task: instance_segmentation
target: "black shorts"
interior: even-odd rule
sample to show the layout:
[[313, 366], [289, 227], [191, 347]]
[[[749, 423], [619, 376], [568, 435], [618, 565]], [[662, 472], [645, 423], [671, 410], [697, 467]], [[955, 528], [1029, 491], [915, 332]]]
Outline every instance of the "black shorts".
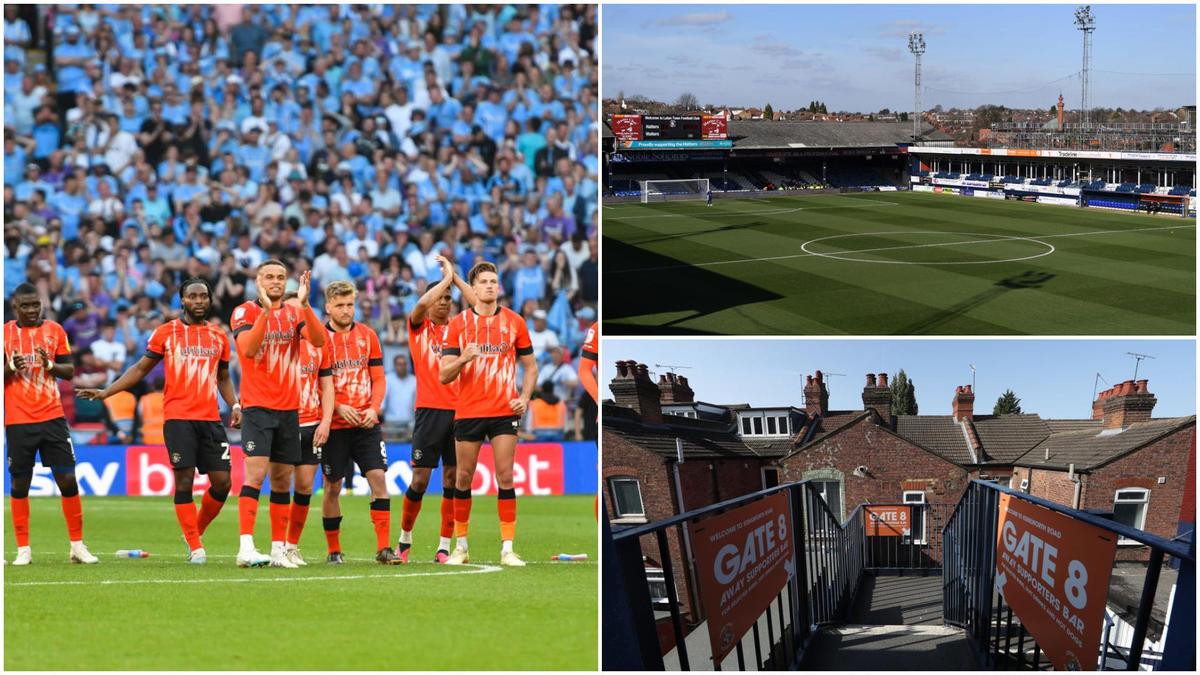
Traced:
[[195, 468], [202, 475], [213, 471], [224, 472], [231, 471], [229, 444], [224, 427], [220, 422], [185, 420], [165, 420], [163, 427], [163, 433], [170, 463], [174, 469]]
[[521, 418], [517, 416], [502, 416], [496, 417], [456, 419], [454, 423], [454, 436], [455, 440], [477, 442], [505, 435], [517, 435]]
[[437, 468], [440, 459], [443, 466], [456, 466], [456, 456], [454, 432], [455, 427], [454, 410], [419, 408], [415, 409], [415, 421], [412, 444], [412, 467]]
[[5, 430], [8, 458], [7, 462], [10, 474], [20, 476], [31, 474], [34, 468], [39, 454], [43, 465], [49, 467], [55, 473], [72, 473], [76, 463], [72, 441], [65, 417], [35, 423], [7, 425]]
[[331, 429], [327, 443], [322, 451], [321, 464], [326, 481], [336, 481], [345, 478], [348, 470], [352, 470], [351, 460], [358, 465], [361, 472], [365, 475], [368, 471], [377, 469], [387, 471], [386, 448], [383, 438], [381, 427], [377, 425], [371, 428]]
[[301, 453], [299, 465], [317, 465], [321, 463], [321, 454], [322, 448], [313, 447], [313, 440], [317, 424], [313, 424], [300, 427]]
[[301, 463], [301, 441], [297, 410], [282, 411], [256, 407], [243, 410], [242, 439], [244, 452], [247, 457], [269, 457], [270, 462], [295, 465]]

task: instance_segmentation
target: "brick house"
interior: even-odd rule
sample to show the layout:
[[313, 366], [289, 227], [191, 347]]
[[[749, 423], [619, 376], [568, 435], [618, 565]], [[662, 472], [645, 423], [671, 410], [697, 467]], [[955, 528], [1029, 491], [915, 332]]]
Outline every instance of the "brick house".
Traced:
[[[783, 482], [812, 480], [836, 516], [844, 519], [859, 503], [927, 505], [914, 510], [916, 538], [930, 541], [932, 557], [940, 559], [937, 535], [970, 479], [990, 480], [1071, 506], [1115, 513], [1116, 519], [1169, 538], [1176, 536], [1180, 521], [1194, 523], [1194, 486], [1185, 478], [1194, 470], [1195, 416], [1151, 419], [1155, 401], [1144, 380], [1127, 382], [1102, 394], [1093, 405], [1092, 420], [1046, 419], [1037, 414], [975, 415], [972, 386], [957, 387], [952, 396], [951, 415], [893, 415], [887, 374], [867, 374], [860, 410], [828, 410], [828, 391], [821, 371], [805, 378], [803, 408], [712, 404], [696, 400], [686, 378], [666, 373], [655, 385], [644, 365], [624, 360], [610, 386], [615, 397], [603, 406], [602, 463], [607, 505], [614, 527], [654, 521]], [[1118, 559], [1146, 559], [1145, 547], [1123, 543]], [[675, 570], [683, 569], [680, 545], [673, 531], [669, 543]], [[648, 537], [643, 552], [652, 561], [662, 557]], [[690, 583], [680, 590], [681, 597], [692, 594]]]

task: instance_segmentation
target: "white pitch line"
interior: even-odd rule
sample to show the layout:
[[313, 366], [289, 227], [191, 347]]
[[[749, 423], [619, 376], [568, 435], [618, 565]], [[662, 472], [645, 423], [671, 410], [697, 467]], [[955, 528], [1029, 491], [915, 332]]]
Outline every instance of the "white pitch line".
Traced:
[[[741, 211], [698, 211], [694, 213], [674, 214], [664, 214], [633, 216], [612, 216], [620, 221], [643, 219], [682, 218], [693, 218], [702, 215], [739, 217], [769, 215], [779, 215], [803, 211], [840, 209], [845, 208], [860, 208], [843, 205], [832, 204], [822, 206], [814, 205], [799, 207]], [[899, 206], [899, 203], [851, 198], [842, 198], [869, 206]]]
[[[760, 262], [807, 257], [830, 257], [830, 256], [805, 252], [805, 253], [766, 257], [738, 259], [703, 263], [687, 264], [609, 271], [606, 275], [611, 275], [696, 267], [706, 267], [732, 264]], [[852, 255], [858, 253], [876, 252], [880, 251], [922, 248], [978, 243], [994, 243], [1007, 240], [1030, 240], [1032, 237], [1012, 236], [1005, 239], [992, 239], [969, 242], [955, 242], [936, 244], [910, 245], [872, 249], [840, 251], [838, 255]], [[1069, 233], [1054, 235], [1037, 235], [1036, 240], [1045, 239], [1136, 232], [1182, 229], [1194, 229], [1196, 225], [1180, 225], [1174, 226], [1147, 228], [1139, 228]], [[866, 232], [854, 234], [865, 236], [883, 234]], [[915, 232], [904, 232], [909, 235]]]
[[[501, 567], [490, 565], [480, 565], [470, 564], [466, 567], [478, 568], [467, 571], [424, 572], [408, 574], [371, 574], [294, 577], [236, 577], [216, 579], [148, 579], [112, 580], [43, 581], [17, 582], [6, 581], [4, 587], [33, 586], [97, 586], [151, 584], [196, 584], [221, 583], [289, 582], [372, 579], [404, 579], [418, 577], [483, 574], [503, 571]], [[14, 572], [10, 571], [5, 575], [10, 578]]]

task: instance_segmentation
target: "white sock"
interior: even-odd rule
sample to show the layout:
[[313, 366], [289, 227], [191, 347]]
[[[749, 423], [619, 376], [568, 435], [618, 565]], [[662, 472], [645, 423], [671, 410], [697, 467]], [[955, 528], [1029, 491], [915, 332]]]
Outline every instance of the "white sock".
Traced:
[[284, 551], [285, 542], [281, 541], [271, 541], [271, 548], [272, 554], [279, 553], [283, 553]]
[[501, 553], [513, 553], [513, 544], [512, 540], [503, 540], [502, 543], [502, 548]]
[[450, 537], [439, 537], [439, 546], [438, 550], [449, 551], [451, 550], [452, 541]]
[[253, 539], [253, 535], [243, 534], [240, 537], [240, 548], [241, 552], [250, 552], [255, 550], [255, 547]]
[[285, 542], [284, 547], [284, 552], [297, 549], [297, 545], [293, 544], [289, 542]]
[[412, 532], [402, 530], [399, 536], [399, 542], [403, 544], [407, 544], [411, 545], [412, 541]]
[[465, 551], [468, 550], [468, 543], [466, 537], [457, 537], [457, 544], [458, 548], [460, 548]]
[[81, 540], [73, 540], [69, 542], [72, 549], [74, 549], [84, 545], [82, 540]]
[[18, 553], [19, 553], [32, 550], [30, 546], [19, 546], [17, 549]]

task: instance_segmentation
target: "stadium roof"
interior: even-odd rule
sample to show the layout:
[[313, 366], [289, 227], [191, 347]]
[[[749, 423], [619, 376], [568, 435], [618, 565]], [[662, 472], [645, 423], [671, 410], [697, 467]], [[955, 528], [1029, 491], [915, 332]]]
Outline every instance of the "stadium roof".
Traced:
[[[751, 120], [730, 120], [729, 125], [729, 137], [733, 142], [734, 150], [759, 149], [765, 150], [850, 147], [889, 147], [912, 142], [912, 125], [908, 122], [830, 122]], [[953, 141], [952, 137], [927, 124], [922, 131], [924, 141], [944, 142]], [[612, 139], [613, 134], [607, 121], [602, 127], [602, 139]]]
[[[907, 122], [828, 122], [749, 120], [731, 120], [729, 124], [729, 136], [734, 141], [734, 149], [769, 149], [819, 147], [877, 147], [911, 143], [912, 137], [912, 124]], [[941, 141], [953, 141], [951, 137], [927, 125], [922, 130], [924, 140]]]

